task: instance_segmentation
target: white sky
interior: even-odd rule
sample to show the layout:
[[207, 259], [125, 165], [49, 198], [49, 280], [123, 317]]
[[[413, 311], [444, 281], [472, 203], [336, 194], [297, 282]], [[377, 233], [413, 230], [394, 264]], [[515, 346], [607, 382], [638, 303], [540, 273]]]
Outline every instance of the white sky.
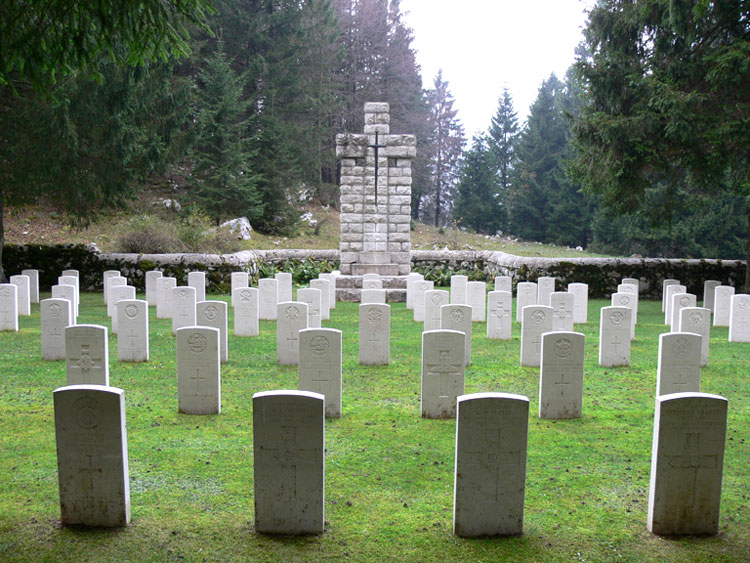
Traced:
[[585, 10], [593, 6], [594, 0], [400, 0], [406, 24], [414, 30], [413, 46], [417, 52], [417, 60], [422, 69], [423, 87], [430, 88], [439, 69], [443, 68], [443, 80], [447, 80], [468, 140], [477, 132], [487, 129], [495, 112], [504, 86], [509, 88], [520, 125], [526, 120], [529, 108], [536, 98], [541, 83], [553, 72], [561, 79], [574, 60], [574, 49], [582, 39], [582, 30], [586, 21]]

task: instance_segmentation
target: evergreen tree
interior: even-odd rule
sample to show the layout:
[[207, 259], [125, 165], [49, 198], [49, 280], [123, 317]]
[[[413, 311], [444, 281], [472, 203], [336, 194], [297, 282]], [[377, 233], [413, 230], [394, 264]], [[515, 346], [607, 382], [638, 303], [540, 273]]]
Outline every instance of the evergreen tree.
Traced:
[[500, 197], [498, 180], [494, 168], [494, 159], [486, 137], [482, 135], [474, 137], [471, 148], [464, 153], [460, 169], [456, 202], [453, 212], [458, 224], [472, 229], [481, 233], [495, 234], [503, 224], [504, 209]]
[[249, 129], [247, 116], [249, 103], [243, 99], [243, 88], [244, 78], [233, 71], [220, 42], [217, 50], [206, 62], [205, 67], [200, 74], [200, 88], [198, 97], [197, 126], [198, 130], [193, 150], [194, 165], [191, 178], [192, 196], [209, 214], [217, 223], [228, 215], [248, 217], [251, 223], [262, 216], [263, 210], [257, 187], [258, 180], [251, 167], [251, 160], [255, 153], [251, 141], [247, 136]]
[[430, 107], [431, 150], [428, 155], [432, 183], [429, 195], [434, 213], [434, 226], [442, 226], [448, 216], [455, 197], [455, 188], [457, 183], [460, 160], [465, 141], [463, 127], [457, 116], [457, 109], [453, 108], [454, 99], [448, 88], [448, 83], [442, 79], [442, 70], [440, 70], [434, 80], [434, 88], [429, 91], [427, 96]]
[[498, 177], [500, 189], [505, 194], [510, 187], [511, 175], [516, 161], [515, 146], [516, 138], [519, 131], [516, 112], [514, 110], [512, 98], [509, 89], [505, 86], [502, 96], [499, 100], [496, 113], [493, 117], [488, 131], [490, 146]]

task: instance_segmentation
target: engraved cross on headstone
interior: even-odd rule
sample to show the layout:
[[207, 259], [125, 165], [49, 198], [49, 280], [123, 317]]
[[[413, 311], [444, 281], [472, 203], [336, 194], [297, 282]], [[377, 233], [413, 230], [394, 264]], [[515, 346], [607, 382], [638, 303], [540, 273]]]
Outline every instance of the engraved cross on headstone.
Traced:
[[699, 433], [686, 433], [684, 447], [685, 453], [681, 455], [666, 455], [667, 465], [672, 469], [692, 471], [692, 500], [691, 505], [695, 505], [698, 472], [702, 469], [707, 469], [714, 470], [718, 469], [719, 457], [717, 454], [699, 455], [701, 434]]

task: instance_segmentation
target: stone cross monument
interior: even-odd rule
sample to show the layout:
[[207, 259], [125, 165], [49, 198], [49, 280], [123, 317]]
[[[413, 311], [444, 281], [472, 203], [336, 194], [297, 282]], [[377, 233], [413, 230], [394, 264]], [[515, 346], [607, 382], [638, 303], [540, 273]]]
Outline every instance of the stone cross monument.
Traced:
[[338, 134], [336, 140], [336, 154], [340, 161], [341, 216], [340, 267], [342, 275], [361, 276], [367, 273], [376, 273], [382, 276], [403, 276], [410, 272], [410, 249], [411, 160], [416, 156], [416, 137], [412, 135], [390, 135], [389, 103], [370, 103], [364, 105], [365, 122], [363, 134]]

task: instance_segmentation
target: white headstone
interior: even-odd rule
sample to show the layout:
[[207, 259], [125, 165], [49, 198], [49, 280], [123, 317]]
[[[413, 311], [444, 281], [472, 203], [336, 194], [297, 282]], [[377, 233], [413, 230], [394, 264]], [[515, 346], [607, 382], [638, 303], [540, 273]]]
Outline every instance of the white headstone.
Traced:
[[680, 311], [683, 308], [696, 306], [696, 297], [694, 294], [686, 293], [676, 293], [672, 295], [672, 306], [671, 304], [672, 318], [670, 324], [671, 331], [677, 331], [679, 323]]
[[196, 325], [196, 291], [194, 287], [182, 286], [178, 286], [170, 290], [170, 309], [172, 313], [172, 333], [175, 334], [178, 329]]
[[324, 511], [325, 399], [318, 393], [301, 391], [270, 391], [253, 394], [253, 422], [255, 530], [260, 533], [293, 535], [323, 533], [325, 520]]
[[664, 297], [665, 303], [665, 310], [664, 325], [671, 325], [672, 313], [671, 309], [672, 303], [672, 296], [676, 293], [685, 293], [688, 291], [684, 285], [676, 284], [669, 284], [665, 289], [665, 293]]
[[731, 299], [735, 292], [735, 288], [731, 286], [726, 286], [722, 285], [715, 288], [714, 307], [714, 317], [713, 326], [729, 326], [731, 307]]
[[329, 283], [327, 280], [319, 279], [311, 279], [309, 283], [309, 288], [318, 289], [321, 291], [321, 320], [330, 320], [330, 292]]
[[452, 275], [450, 279], [450, 304], [467, 304], [467, 291], [468, 277], [464, 275]]
[[225, 302], [216, 300], [209, 300], [196, 303], [196, 324], [199, 326], [205, 326], [219, 329], [220, 362], [224, 363], [228, 362], [228, 322], [227, 305]]
[[372, 280], [380, 280], [381, 276], [377, 273], [364, 273], [362, 277], [363, 281]]
[[666, 291], [668, 286], [673, 285], [679, 285], [679, 280], [675, 279], [670, 279], [668, 278], [663, 280], [662, 293], [662, 312], [665, 313], [666, 309], [667, 300], [666, 299], [667, 295]]
[[630, 362], [631, 342], [631, 320], [632, 310], [628, 307], [602, 307], [600, 314], [599, 359], [599, 365], [604, 367], [623, 366], [629, 366]]
[[724, 397], [700, 393], [677, 393], [657, 397], [656, 402], [651, 460], [651, 468], [648, 513], [648, 530], [660, 535], [696, 535], [717, 534], [719, 530], [721, 487], [726, 436], [728, 402]]
[[537, 304], [543, 306], [550, 306], [549, 296], [556, 290], [555, 285], [556, 279], [553, 277], [542, 276], [537, 279]]
[[453, 530], [456, 535], [464, 537], [505, 536], [522, 535], [523, 523], [528, 433], [529, 400], [525, 396], [502, 393], [477, 393], [457, 397], [457, 423], [455, 456]]
[[581, 418], [582, 411], [585, 335], [575, 332], [550, 332], [542, 335], [542, 345], [540, 374], [539, 409], [539, 417], [545, 419], [562, 419]]
[[171, 310], [171, 290], [176, 287], [176, 278], [170, 277], [163, 277], [158, 279], [156, 283], [157, 287], [156, 318], [159, 319], [170, 319], [172, 315]]
[[78, 278], [80, 277], [80, 273], [78, 270], [74, 269], [70, 269], [66, 270], [63, 270], [61, 273], [62, 276], [72, 276]]
[[415, 272], [412, 272], [407, 275], [406, 283], [407, 287], [406, 308], [409, 310], [413, 310], [414, 306], [414, 292], [415, 282], [423, 280], [423, 275]]
[[58, 276], [58, 285], [68, 285], [73, 286], [75, 291], [75, 295], [73, 304], [74, 308], [74, 315], [76, 319], [79, 314], [80, 297], [79, 284], [79, 278], [76, 276]]
[[15, 284], [0, 284], [0, 331], [19, 331], [18, 308], [18, 302], [17, 298], [18, 288]]
[[574, 303], [573, 318], [574, 324], [583, 324], [587, 323], [588, 295], [588, 284], [575, 282], [568, 285], [567, 292], [574, 294]]
[[[109, 270], [104, 272], [103, 273], [103, 282], [102, 286], [104, 303], [107, 304], [109, 287], [109, 282], [110, 278], [118, 277], [122, 277], [121, 272], [113, 270]], [[127, 282], [123, 283], [124, 286]]]
[[278, 300], [278, 280], [274, 278], [261, 278], [258, 283], [259, 295], [259, 318], [262, 320], [276, 320]]
[[65, 360], [65, 328], [72, 324], [72, 304], [67, 299], [51, 298], [40, 301], [42, 360]]
[[621, 283], [622, 284], [626, 284], [635, 286], [636, 290], [636, 293], [640, 293], [640, 280], [636, 278], [622, 278]]
[[456, 418], [456, 401], [458, 396], [464, 394], [465, 360], [465, 335], [459, 331], [439, 330], [435, 330], [422, 333], [422, 367], [421, 390], [421, 417], [435, 419]]
[[413, 320], [417, 322], [424, 322], [425, 318], [425, 294], [426, 292], [434, 289], [434, 281], [418, 280], [414, 282], [413, 313]]
[[342, 332], [336, 329], [320, 328], [310, 328], [299, 331], [299, 390], [304, 391], [310, 391], [322, 394], [325, 398], [325, 413], [327, 418], [340, 418], [342, 413]]
[[661, 334], [659, 340], [657, 376], [657, 396], [682, 392], [699, 392], [701, 370], [700, 365], [701, 343], [702, 337], [696, 334], [672, 332]]
[[472, 307], [472, 322], [485, 322], [486, 318], [486, 313], [485, 309], [486, 303], [486, 282], [478, 281], [472, 281], [467, 283], [467, 304]]
[[136, 292], [134, 287], [126, 285], [120, 286], [112, 286], [109, 293], [107, 308], [111, 310], [110, 319], [111, 317], [112, 334], [118, 334], [118, 319], [116, 304], [122, 300], [134, 300], [136, 297]]
[[259, 336], [259, 293], [257, 288], [245, 287], [240, 287], [233, 290], [232, 299], [234, 306], [234, 332], [235, 336]]
[[381, 279], [362, 279], [362, 289], [383, 289], [383, 283]]
[[178, 407], [179, 413], [198, 415], [219, 414], [221, 406], [221, 386], [219, 340], [219, 330], [211, 327], [196, 326], [180, 327], [176, 330], [177, 350]]
[[471, 315], [472, 311], [469, 305], [452, 305], [443, 305], [441, 308], [441, 324], [439, 328], [445, 330], [452, 330], [462, 332], [465, 336], [465, 366], [471, 365], [472, 324]]
[[731, 297], [731, 304], [728, 339], [729, 342], [750, 342], [750, 295], [746, 294], [736, 294]]
[[509, 276], [496, 276], [494, 282], [494, 291], [506, 291], [512, 293], [512, 278]]
[[157, 281], [163, 277], [163, 273], [158, 270], [150, 270], [145, 273], [145, 296], [149, 306], [156, 306], [158, 299]]
[[716, 280], [704, 280], [703, 303], [703, 307], [708, 309], [713, 312], [714, 306], [715, 288], [721, 285], [721, 282]]
[[285, 302], [278, 304], [277, 337], [277, 360], [280, 365], [297, 365], [299, 361], [299, 331], [308, 328], [308, 307], [307, 303], [299, 302]]
[[638, 321], [638, 315], [639, 297], [638, 286], [631, 284], [624, 283], [619, 285], [618, 284], [617, 293], [628, 293], [634, 295], [633, 306], [633, 322], [634, 328]]
[[441, 307], [449, 303], [450, 297], [449, 292], [445, 290], [433, 290], [425, 291], [424, 298], [424, 326], [423, 331], [436, 330], [441, 328]]
[[317, 276], [321, 279], [328, 281], [329, 285], [329, 309], [335, 309], [336, 303], [336, 275], [329, 273], [322, 273]]
[[298, 301], [308, 304], [308, 324], [307, 328], [321, 328], [321, 292], [319, 289], [307, 288], [299, 288], [297, 291], [297, 297]]
[[278, 303], [286, 301], [293, 301], [293, 278], [291, 273], [285, 272], [278, 272], [273, 276], [277, 281], [277, 297]]
[[540, 367], [542, 334], [548, 332], [552, 332], [553, 318], [553, 312], [552, 307], [536, 305], [531, 305], [524, 308], [522, 312], [521, 349], [520, 347], [520, 366]]
[[517, 285], [516, 322], [522, 322], [522, 312], [524, 307], [537, 304], [537, 285], [533, 282], [519, 282]]
[[574, 327], [574, 321], [573, 317], [574, 311], [574, 294], [567, 292], [552, 292], [550, 295], [550, 305], [553, 309], [553, 331], [563, 331], [572, 332]]
[[76, 324], [77, 318], [74, 303], [75, 305], [76, 297], [75, 287], [68, 285], [55, 285], [51, 287], [51, 298], [64, 299], [70, 302], [71, 324]]
[[82, 525], [96, 527], [117, 527], [129, 525], [130, 520], [130, 507], [128, 455], [124, 391], [118, 388], [95, 385], [72, 385], [56, 389], [53, 394], [61, 519], [62, 525]]
[[611, 297], [611, 305], [615, 307], [626, 307], [631, 310], [630, 339], [634, 341], [635, 335], [635, 323], [633, 319], [635, 314], [635, 304], [638, 297], [637, 295], [630, 293], [614, 293]]
[[362, 289], [360, 293], [360, 304], [386, 304], [386, 289]]
[[234, 292], [235, 289], [245, 288], [249, 286], [249, 276], [247, 272], [232, 272], [230, 276], [230, 284], [231, 306], [233, 307], [235, 306], [234, 297], [235, 293]]
[[685, 307], [680, 312], [680, 316], [678, 325], [675, 330], [677, 332], [685, 332], [698, 334], [702, 337], [700, 366], [704, 367], [708, 365], [709, 348], [710, 341], [711, 313], [707, 308], [693, 307]]
[[206, 277], [205, 272], [199, 271], [188, 272], [187, 279], [187, 286], [195, 288], [196, 292], [196, 302], [202, 301], [206, 301]]
[[384, 304], [368, 303], [359, 305], [359, 363], [363, 365], [388, 365], [390, 358], [390, 305]]
[[35, 269], [25, 269], [21, 271], [21, 275], [25, 275], [29, 277], [30, 283], [30, 299], [31, 303], [40, 303], [39, 290], [39, 271]]
[[64, 330], [65, 338], [65, 345], [66, 373], [67, 385], [91, 384], [109, 386], [109, 368], [107, 328], [102, 325], [70, 325]]
[[511, 340], [512, 318], [512, 292], [496, 290], [488, 293], [487, 320], [487, 330], [486, 335], [488, 339], [507, 340]]
[[115, 318], [117, 318], [118, 336], [118, 360], [124, 362], [141, 362], [149, 360], [149, 334], [148, 311], [148, 302], [144, 300], [130, 299], [125, 299], [117, 301]]
[[31, 316], [30, 285], [30, 280], [28, 276], [22, 275], [14, 275], [9, 277], [9, 282], [12, 284], [17, 286], [17, 310], [19, 316]]

